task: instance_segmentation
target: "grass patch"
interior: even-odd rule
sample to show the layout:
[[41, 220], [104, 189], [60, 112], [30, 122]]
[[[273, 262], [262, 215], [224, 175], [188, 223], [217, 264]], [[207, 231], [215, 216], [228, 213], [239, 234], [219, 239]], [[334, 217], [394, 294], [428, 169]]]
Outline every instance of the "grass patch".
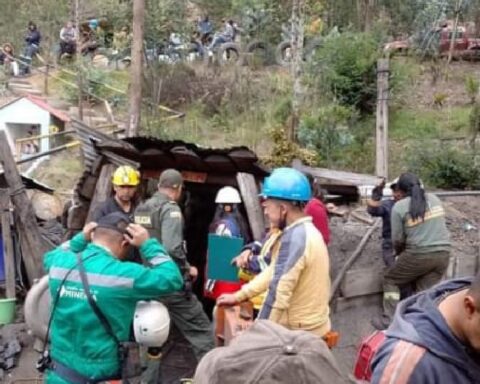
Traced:
[[454, 107], [449, 107], [439, 110], [417, 110], [397, 109], [392, 111], [390, 115], [390, 122], [389, 135], [391, 139], [398, 140], [410, 140], [447, 138], [452, 137], [466, 136], [468, 131], [469, 121], [470, 107], [462, 106], [456, 106]]

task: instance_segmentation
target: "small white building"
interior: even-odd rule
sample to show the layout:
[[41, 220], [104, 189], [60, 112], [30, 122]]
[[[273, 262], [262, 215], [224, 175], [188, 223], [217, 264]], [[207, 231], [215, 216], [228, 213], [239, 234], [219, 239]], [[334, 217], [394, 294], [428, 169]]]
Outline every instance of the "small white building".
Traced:
[[[46, 137], [26, 143], [24, 146], [16, 146], [16, 140], [30, 136], [47, 135], [55, 131], [63, 131], [66, 123], [70, 121], [69, 116], [64, 112], [50, 106], [44, 99], [31, 95], [18, 98], [0, 107], [0, 129], [5, 131], [11, 148], [17, 159], [23, 154], [30, 155], [36, 152], [44, 152], [54, 147], [51, 138]], [[20, 149], [23, 153], [17, 153]]]

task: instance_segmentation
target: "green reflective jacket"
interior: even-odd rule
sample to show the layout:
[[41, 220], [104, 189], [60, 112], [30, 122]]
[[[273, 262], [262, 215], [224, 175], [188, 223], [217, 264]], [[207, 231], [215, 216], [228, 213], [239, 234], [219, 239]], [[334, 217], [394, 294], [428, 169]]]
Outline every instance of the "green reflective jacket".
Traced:
[[[91, 291], [100, 309], [104, 313], [117, 337], [121, 341], [129, 341], [132, 321], [137, 301], [154, 299], [161, 295], [172, 293], [182, 288], [183, 280], [178, 268], [157, 240], [151, 239], [144, 242], [140, 248], [141, 255], [148, 262], [149, 267], [134, 263], [119, 261], [105, 248], [86, 241], [82, 233], [44, 255], [44, 266], [49, 275], [49, 286], [52, 298], [56, 296], [59, 287], [66, 274], [77, 262], [76, 254], [81, 252]], [[60, 297], [54, 315], [50, 337], [52, 358], [85, 376], [93, 378], [109, 377], [118, 372], [117, 348], [114, 340], [106, 332], [100, 321], [91, 308], [85, 295], [78, 270], [74, 270], [67, 278], [61, 290]], [[51, 372], [47, 372], [47, 383], [69, 383]]]

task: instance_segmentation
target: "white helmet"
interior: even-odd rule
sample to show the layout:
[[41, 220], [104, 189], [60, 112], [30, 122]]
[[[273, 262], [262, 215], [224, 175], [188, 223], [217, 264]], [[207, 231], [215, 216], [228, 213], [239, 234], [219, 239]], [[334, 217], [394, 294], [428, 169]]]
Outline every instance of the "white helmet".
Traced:
[[215, 203], [220, 204], [237, 204], [241, 203], [241, 198], [239, 192], [233, 187], [227, 186], [222, 188], [218, 191], [218, 192], [216, 196]]
[[168, 337], [170, 328], [170, 318], [167, 308], [162, 303], [155, 301], [139, 301], [136, 307], [133, 324], [135, 340], [141, 345], [148, 347], [161, 347], [166, 341]]

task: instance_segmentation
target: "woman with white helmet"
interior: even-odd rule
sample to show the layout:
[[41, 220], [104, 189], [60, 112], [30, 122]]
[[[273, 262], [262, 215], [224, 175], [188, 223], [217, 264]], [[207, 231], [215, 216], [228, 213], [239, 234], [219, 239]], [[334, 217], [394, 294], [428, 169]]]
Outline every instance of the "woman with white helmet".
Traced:
[[[242, 202], [240, 195], [235, 187], [227, 186], [220, 189], [216, 196], [215, 203], [218, 205], [213, 220], [210, 226], [210, 233], [216, 234], [221, 236], [238, 237], [243, 239], [245, 244], [249, 242], [251, 238], [247, 224], [245, 219], [239, 210], [239, 206]], [[208, 279], [205, 284], [204, 296], [215, 300], [223, 293], [235, 292], [240, 288], [241, 284], [224, 281], [217, 281]]]

